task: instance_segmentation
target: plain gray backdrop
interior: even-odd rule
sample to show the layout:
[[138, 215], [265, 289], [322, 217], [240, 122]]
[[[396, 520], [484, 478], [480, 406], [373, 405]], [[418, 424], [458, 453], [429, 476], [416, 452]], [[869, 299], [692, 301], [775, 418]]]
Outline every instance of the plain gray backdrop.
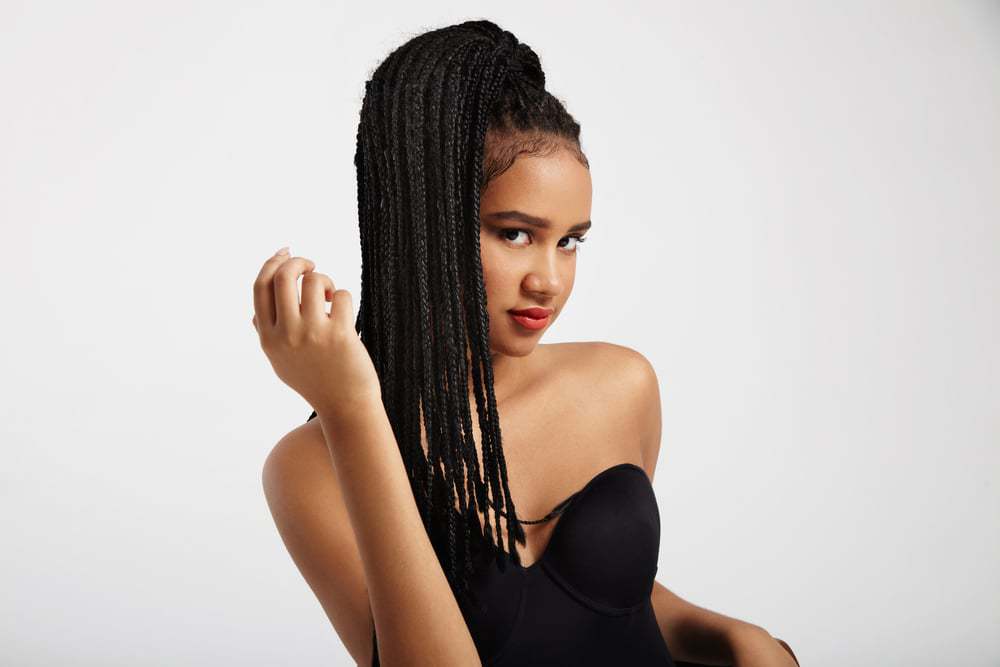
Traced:
[[348, 665], [352, 661], [280, 541], [261, 492], [261, 463], [278, 438], [305, 420], [312, 409], [274, 375], [252, 327], [252, 283], [262, 261], [284, 244], [359, 297], [360, 263], [352, 154], [364, 80], [392, 48], [421, 31], [474, 18], [492, 19], [536, 49], [554, 92], [580, 122], [594, 181], [593, 230], [579, 257], [575, 293], [545, 341], [604, 340], [639, 349], [658, 370], [663, 408], [662, 449], [654, 481], [663, 525], [657, 580], [693, 603], [761, 625], [791, 644], [803, 665], [1000, 665], [1000, 92], [1000, 5], [994, 2], [762, 2], [754, 3], [334, 2], [7, 2], [0, 5], [0, 206], [3, 240], [2, 442], [0, 663], [7, 665]]

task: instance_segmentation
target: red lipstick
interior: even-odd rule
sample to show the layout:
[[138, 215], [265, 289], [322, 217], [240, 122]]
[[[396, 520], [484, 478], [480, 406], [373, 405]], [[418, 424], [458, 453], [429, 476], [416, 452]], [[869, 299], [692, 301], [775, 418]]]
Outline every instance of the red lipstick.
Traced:
[[512, 309], [508, 311], [516, 322], [529, 330], [536, 331], [544, 328], [549, 322], [553, 309], [549, 309], [536, 307], [516, 310]]

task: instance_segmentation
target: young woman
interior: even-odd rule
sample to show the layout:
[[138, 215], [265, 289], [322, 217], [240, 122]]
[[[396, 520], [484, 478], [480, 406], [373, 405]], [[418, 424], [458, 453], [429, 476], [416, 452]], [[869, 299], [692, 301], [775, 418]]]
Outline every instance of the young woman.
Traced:
[[307, 421], [280, 439], [263, 470], [264, 491], [282, 539], [351, 655], [362, 665], [682, 665], [674, 660], [759, 667], [794, 667], [792, 652], [761, 627], [689, 604], [655, 581], [660, 534], [659, 514], [652, 485], [661, 436], [658, 377], [640, 352], [609, 343], [540, 344], [543, 334], [566, 306], [573, 286], [580, 247], [590, 226], [592, 184], [578, 124], [547, 88], [536, 53], [493, 23], [481, 19], [422, 33], [393, 51], [366, 82], [355, 155], [362, 262], [361, 304], [355, 321], [352, 296], [306, 258], [280, 252], [265, 261], [254, 284], [254, 325], [276, 374], [315, 408]]

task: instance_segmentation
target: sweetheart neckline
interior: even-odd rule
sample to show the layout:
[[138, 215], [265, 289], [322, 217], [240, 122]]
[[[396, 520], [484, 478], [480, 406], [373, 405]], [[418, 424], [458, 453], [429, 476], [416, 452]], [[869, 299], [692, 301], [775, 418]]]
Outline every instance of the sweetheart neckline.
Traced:
[[[496, 550], [504, 554], [508, 563], [516, 569], [526, 573], [539, 567], [545, 559], [549, 551], [550, 546], [566, 515], [574, 505], [570, 501], [581, 495], [607, 474], [619, 469], [632, 469], [640, 472], [648, 485], [652, 486], [652, 481], [642, 467], [630, 462], [624, 462], [613, 465], [598, 472], [578, 490], [556, 505], [556, 507], [567, 505], [558, 516], [548, 540], [540, 555], [529, 566], [517, 565], [509, 551], [496, 544]], [[452, 506], [451, 511], [460, 521], [464, 521], [460, 511]], [[478, 525], [478, 531], [481, 536], [483, 525]], [[514, 550], [518, 547], [514, 543]]]

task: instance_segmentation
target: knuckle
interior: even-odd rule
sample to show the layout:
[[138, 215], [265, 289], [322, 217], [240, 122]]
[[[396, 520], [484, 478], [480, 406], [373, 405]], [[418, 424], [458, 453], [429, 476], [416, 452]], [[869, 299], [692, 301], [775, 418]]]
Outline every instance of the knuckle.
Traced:
[[297, 276], [309, 268], [303, 264], [309, 261], [299, 257], [295, 257], [287, 261], [276, 270], [274, 274], [274, 281], [280, 280], [284, 281]]
[[331, 280], [325, 274], [313, 272], [307, 272], [303, 277], [303, 281], [316, 282], [324, 282]]

